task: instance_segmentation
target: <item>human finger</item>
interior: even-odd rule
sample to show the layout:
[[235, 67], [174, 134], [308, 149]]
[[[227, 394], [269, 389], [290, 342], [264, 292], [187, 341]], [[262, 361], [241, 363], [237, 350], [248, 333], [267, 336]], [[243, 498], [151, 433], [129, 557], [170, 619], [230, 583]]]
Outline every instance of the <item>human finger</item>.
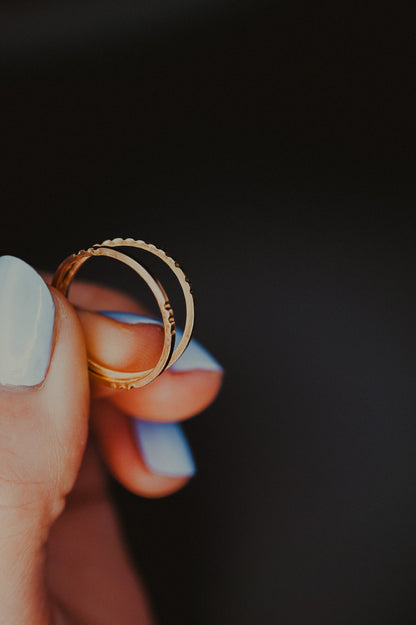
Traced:
[[103, 457], [114, 477], [133, 493], [147, 497], [161, 497], [173, 493], [185, 485], [195, 472], [195, 466], [189, 446], [178, 424], [161, 424], [132, 420], [108, 400], [102, 399], [93, 401], [92, 412], [92, 426]]
[[[89, 355], [100, 364], [116, 370], [129, 371], [143, 371], [154, 367], [158, 360], [163, 346], [163, 325], [146, 313], [140, 303], [122, 293], [107, 287], [88, 282], [74, 281], [70, 290], [71, 301], [79, 307], [78, 311], [83, 327]], [[91, 379], [91, 388], [93, 397], [99, 397], [113, 395], [114, 401], [122, 410], [133, 416], [141, 416], [146, 419], [165, 421], [179, 421], [199, 413], [208, 407], [217, 395], [221, 387], [224, 371], [216, 359], [196, 340], [192, 339], [185, 352], [175, 364], [150, 384], [142, 388], [116, 392], [95, 379]], [[176, 344], [181, 339], [181, 331], [176, 329]]]
[[[126, 391], [121, 391], [112, 395], [111, 400], [126, 413], [134, 417], [164, 422], [174, 422], [183, 420], [200, 413], [210, 405], [217, 395], [220, 389], [224, 373], [223, 369], [216, 359], [196, 340], [192, 339], [184, 353], [178, 361], [150, 384], [143, 387]], [[128, 313], [105, 312], [108, 316], [127, 324], [132, 328], [138, 328], [148, 321], [148, 317]], [[180, 341], [182, 334], [178, 329], [176, 340]], [[161, 323], [151, 321], [156, 324], [162, 329]]]
[[65, 498], [74, 484], [84, 451], [88, 433], [89, 391], [86, 354], [83, 334], [78, 317], [66, 299], [55, 290], [50, 291], [37, 272], [21, 260], [10, 256], [2, 256], [0, 260], [0, 545], [2, 556], [0, 562], [0, 603], [2, 607], [0, 623], [50, 624], [51, 605], [44, 582], [44, 548], [51, 526], [62, 511], [65, 504]]

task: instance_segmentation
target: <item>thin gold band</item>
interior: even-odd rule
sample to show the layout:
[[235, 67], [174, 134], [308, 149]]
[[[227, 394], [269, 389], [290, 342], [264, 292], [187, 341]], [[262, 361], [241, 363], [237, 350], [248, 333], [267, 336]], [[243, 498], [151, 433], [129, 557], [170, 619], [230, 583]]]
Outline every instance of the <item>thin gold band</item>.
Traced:
[[191, 284], [189, 280], [177, 262], [163, 251], [152, 244], [148, 244], [141, 240], [116, 238], [111, 240], [107, 240], [98, 245], [94, 245], [93, 248], [104, 246], [109, 248], [127, 246], [142, 249], [155, 255], [169, 267], [176, 277], [181, 288], [184, 297], [186, 310], [186, 318], [182, 337], [175, 349], [168, 363], [167, 368], [175, 363], [185, 350], [191, 338], [194, 324], [194, 302]]
[[[132, 268], [147, 284], [155, 297], [161, 314], [164, 327], [164, 343], [161, 355], [157, 364], [153, 369], [143, 372], [121, 372], [106, 368], [89, 357], [88, 361], [90, 373], [102, 383], [117, 389], [128, 389], [142, 387], [153, 380], [176, 361], [186, 348], [192, 334], [194, 315], [194, 306], [192, 292], [189, 281], [178, 264], [161, 250], [152, 245], [139, 240], [118, 238], [111, 240], [107, 240], [100, 244], [96, 244], [90, 248], [71, 255], [62, 262], [55, 273], [52, 284], [66, 296], [73, 278], [82, 265], [90, 258], [94, 256], [106, 256], [122, 262]], [[142, 265], [128, 256], [112, 248], [126, 246], [143, 249], [157, 256], [168, 265], [178, 279], [185, 299], [186, 309], [186, 320], [183, 335], [176, 349], [174, 349], [175, 325], [173, 311], [165, 291], [159, 281], [152, 276]]]

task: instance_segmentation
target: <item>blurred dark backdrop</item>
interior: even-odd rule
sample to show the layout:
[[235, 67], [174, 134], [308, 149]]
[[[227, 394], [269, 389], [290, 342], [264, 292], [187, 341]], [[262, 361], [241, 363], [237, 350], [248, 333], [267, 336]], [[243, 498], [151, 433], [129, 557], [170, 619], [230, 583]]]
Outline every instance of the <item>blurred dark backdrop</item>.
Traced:
[[162, 625], [347, 625], [415, 623], [416, 606], [415, 332], [414, 259], [414, 119], [415, 101], [413, 21], [398, 3], [382, 9], [374, 3], [228, 1], [182, 2], [63, 2], [58, 4], [37, 1], [3, 5], [0, 34], [2, 44], [0, 252], [18, 255], [37, 266], [53, 269], [67, 254], [110, 236], [131, 236], [151, 241], [168, 250], [188, 270], [198, 299], [196, 336], [211, 349], [227, 370], [223, 391], [214, 406], [185, 425], [200, 472], [183, 492], [161, 501], [143, 501], [113, 485], [125, 531]]

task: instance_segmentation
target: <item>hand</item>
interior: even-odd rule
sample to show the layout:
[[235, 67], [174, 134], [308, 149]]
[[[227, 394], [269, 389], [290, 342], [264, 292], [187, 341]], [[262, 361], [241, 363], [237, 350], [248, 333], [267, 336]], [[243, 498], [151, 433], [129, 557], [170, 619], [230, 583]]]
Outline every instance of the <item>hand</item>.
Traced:
[[[130, 391], [116, 391], [89, 381], [86, 350], [107, 366], [124, 370], [146, 370], [157, 362], [163, 343], [163, 326], [146, 322], [139, 304], [126, 296], [103, 287], [75, 282], [71, 288], [71, 298], [77, 310], [58, 292], [47, 285], [34, 270], [20, 260], [4, 256], [0, 261], [0, 625], [149, 625], [153, 622], [146, 596], [121, 538], [114, 509], [107, 493], [105, 474], [107, 469], [129, 490], [143, 496], [160, 497], [174, 492], [186, 484], [194, 470], [192, 458], [179, 426], [167, 423], [181, 421], [205, 409], [215, 397], [221, 385], [222, 371], [217, 362], [194, 342], [177, 364], [148, 386]], [[130, 312], [121, 322], [93, 310]]]

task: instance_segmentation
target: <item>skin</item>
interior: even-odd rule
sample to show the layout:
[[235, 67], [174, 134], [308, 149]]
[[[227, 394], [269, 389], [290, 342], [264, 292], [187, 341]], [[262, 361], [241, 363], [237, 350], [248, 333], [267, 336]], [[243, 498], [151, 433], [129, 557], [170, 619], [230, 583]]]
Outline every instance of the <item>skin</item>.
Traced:
[[157, 421], [180, 420], [196, 415], [213, 401], [221, 385], [221, 371], [166, 372], [150, 385], [130, 391], [114, 391], [89, 380], [87, 368], [87, 350], [106, 365], [135, 370], [145, 370], [156, 364], [163, 341], [163, 331], [157, 326], [123, 324], [97, 314], [93, 310], [115, 310], [144, 313], [140, 304], [120, 293], [97, 285], [75, 282], [71, 288], [70, 302], [50, 286], [56, 309], [52, 358], [46, 378], [38, 387], [0, 387], [0, 625], [155, 625], [143, 585], [123, 542], [114, 508], [107, 491], [106, 476], [108, 471], [133, 493], [147, 497], [162, 497], [173, 493], [185, 485], [188, 479], [154, 475], [146, 468], [133, 438], [128, 416], [140, 415]]

